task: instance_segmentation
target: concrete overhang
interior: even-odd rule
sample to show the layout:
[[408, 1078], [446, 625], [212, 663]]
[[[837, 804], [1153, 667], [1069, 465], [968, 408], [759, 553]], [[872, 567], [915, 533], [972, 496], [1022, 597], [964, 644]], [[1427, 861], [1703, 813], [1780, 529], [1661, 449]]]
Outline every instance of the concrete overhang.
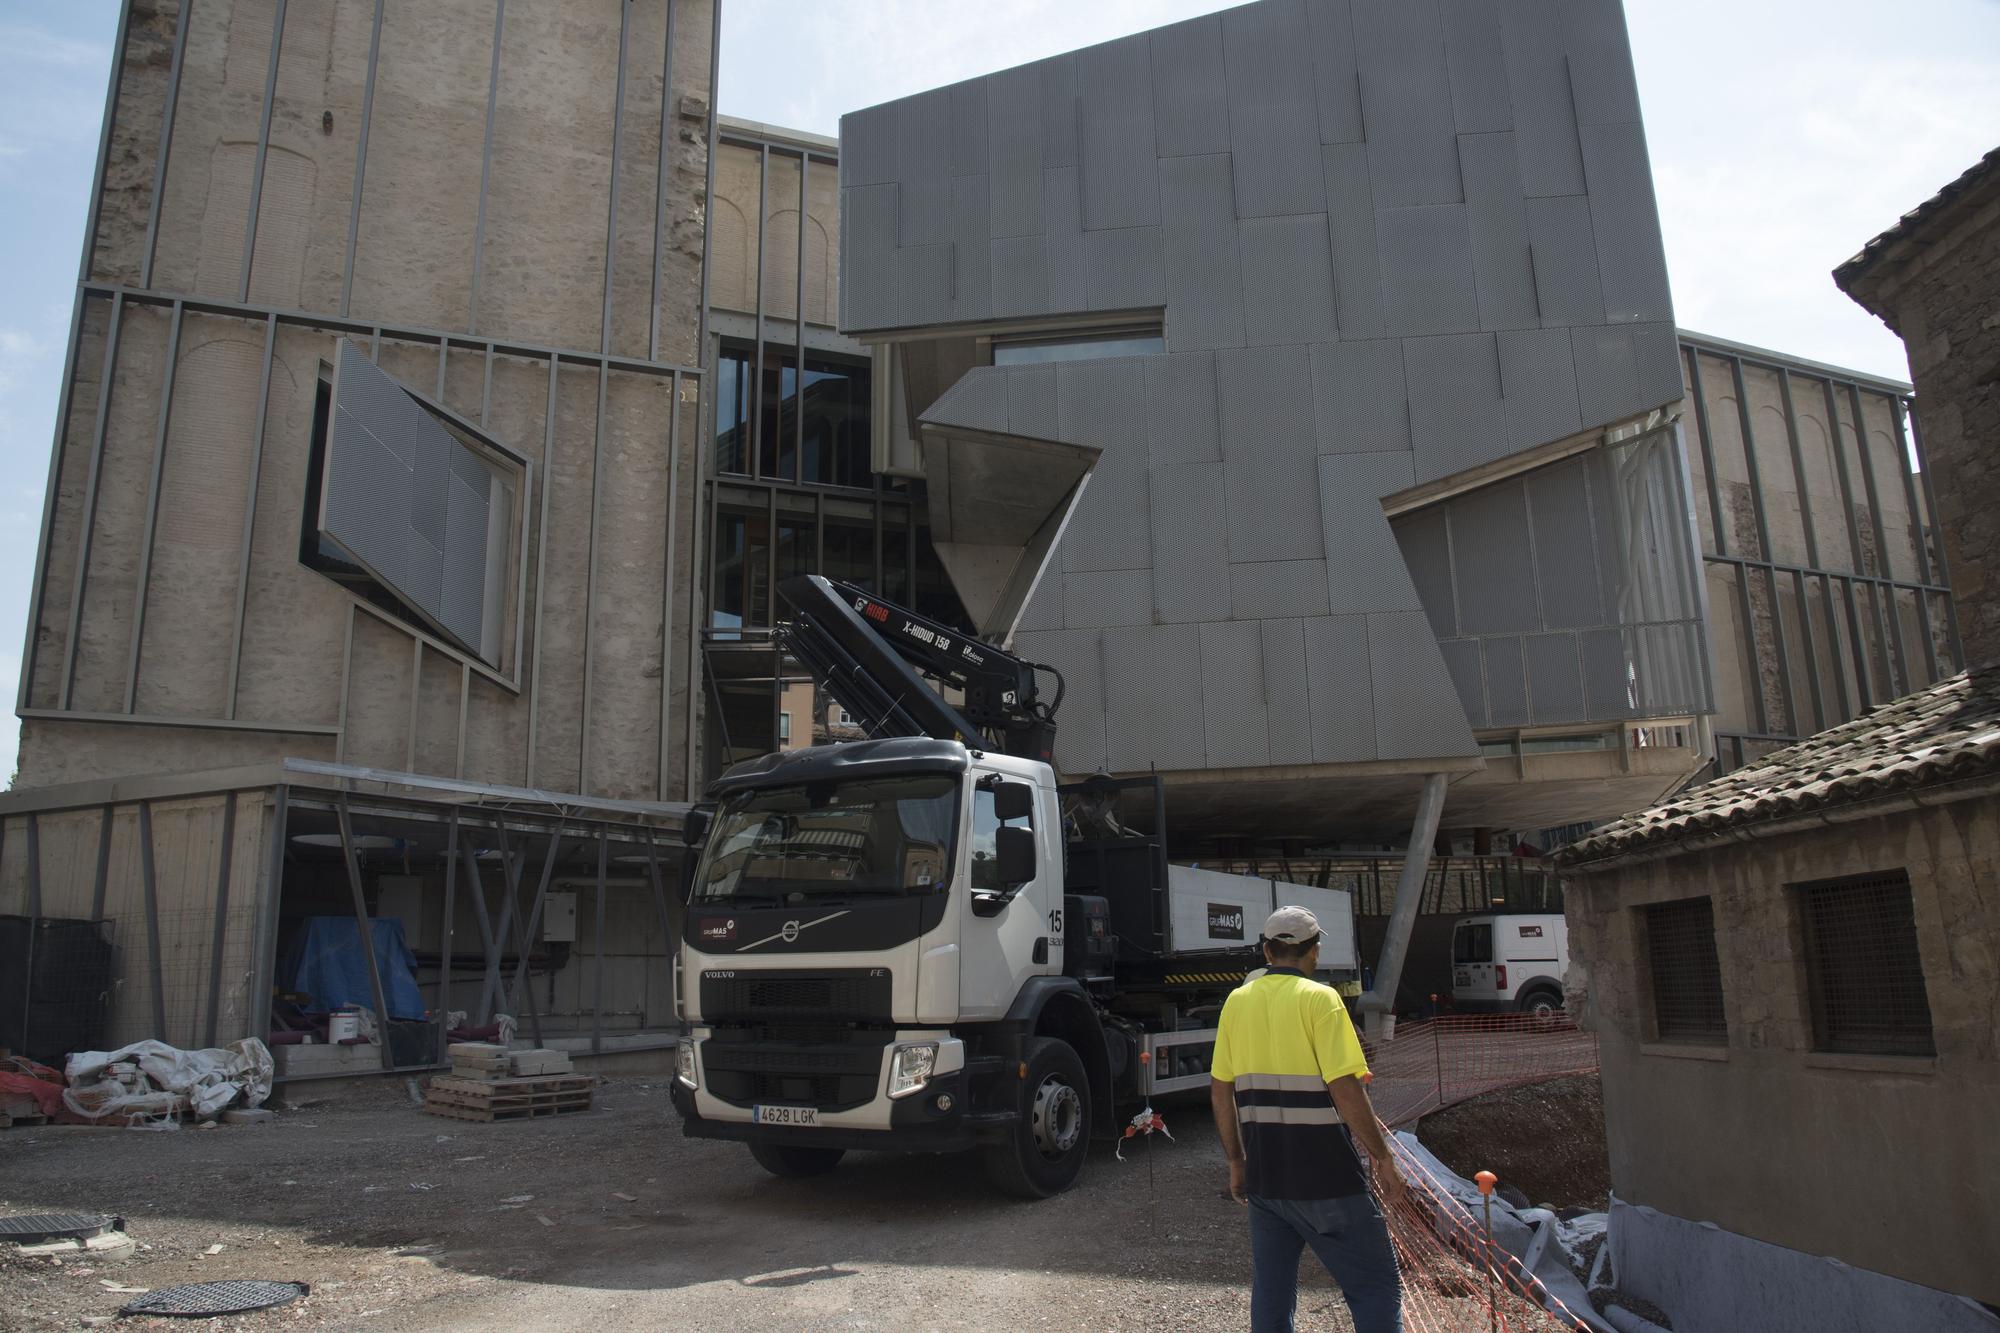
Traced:
[[1005, 371], [981, 367], [968, 372], [920, 416], [917, 433], [926, 481], [931, 540], [980, 636], [1007, 644], [1101, 453], [1099, 448], [1010, 433], [1007, 429]]

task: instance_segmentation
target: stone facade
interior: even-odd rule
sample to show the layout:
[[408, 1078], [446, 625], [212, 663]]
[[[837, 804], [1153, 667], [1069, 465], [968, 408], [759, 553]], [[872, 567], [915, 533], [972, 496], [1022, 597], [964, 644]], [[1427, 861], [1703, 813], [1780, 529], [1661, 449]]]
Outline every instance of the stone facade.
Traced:
[[[357, 0], [134, 2], [125, 34], [55, 456], [24, 669], [20, 786], [219, 768], [291, 755], [443, 777], [629, 799], [679, 799], [687, 788], [688, 636], [713, 7], [698, 0], [610, 0], [497, 8], [488, 0], [380, 7]], [[316, 397], [342, 337], [355, 339], [390, 374], [523, 459], [528, 488], [506, 559], [505, 634], [499, 660], [482, 661], [302, 564]]]
[[[2000, 921], [2000, 801], [1988, 783], [1977, 796], [1691, 852], [1569, 873], [1566, 886], [1571, 955], [1588, 975], [1590, 1023], [1599, 1034], [1614, 1193], [1622, 1200], [1991, 1303], [2000, 1301], [2000, 1282], [1990, 1258], [2000, 1251], [2000, 1228], [1986, 1195], [2000, 1172], [2000, 1150], [1989, 1130], [2000, 1087]], [[1799, 898], [1786, 885], [1899, 868], [1908, 873], [1936, 1050], [1935, 1058], [1816, 1054], [1802, 958]], [[1650, 904], [1705, 896], [1711, 898], [1728, 1036], [1715, 1047], [1656, 1042], [1640, 909]]]
[[1929, 463], [1949, 484], [1937, 488], [1938, 515], [1950, 574], [1958, 599], [1959, 626], [1968, 663], [2000, 659], [2000, 481], [2000, 149], [1996, 151], [1835, 273], [1843, 289], [1896, 332], [1906, 344]]

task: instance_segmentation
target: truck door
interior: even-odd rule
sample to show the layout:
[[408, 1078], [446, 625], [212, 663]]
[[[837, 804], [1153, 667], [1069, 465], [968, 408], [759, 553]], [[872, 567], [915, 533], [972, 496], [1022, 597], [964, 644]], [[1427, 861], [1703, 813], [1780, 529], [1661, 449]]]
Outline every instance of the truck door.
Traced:
[[1454, 999], [1461, 1001], [1490, 1001], [1496, 997], [1493, 918], [1462, 919], [1454, 927], [1453, 937]]
[[[1060, 899], [1060, 862], [1048, 856], [1046, 840], [1055, 835], [1056, 824], [1032, 783], [1010, 780], [1000, 784], [974, 783], [968, 829], [967, 883], [959, 889], [963, 926], [960, 939], [960, 1016], [968, 1020], [1004, 1016], [1026, 977], [1061, 970], [1061, 940]], [[1000, 830], [1013, 829], [1033, 832], [1037, 848], [1034, 879], [1013, 886], [1000, 879]], [[1012, 804], [1029, 806], [1025, 813], [1004, 820], [998, 812]]]

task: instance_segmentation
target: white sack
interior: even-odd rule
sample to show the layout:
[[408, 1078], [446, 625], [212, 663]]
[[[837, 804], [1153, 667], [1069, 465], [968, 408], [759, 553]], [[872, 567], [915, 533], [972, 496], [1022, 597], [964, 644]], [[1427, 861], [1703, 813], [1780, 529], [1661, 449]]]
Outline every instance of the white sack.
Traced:
[[[247, 1038], [220, 1049], [183, 1050], [155, 1040], [137, 1042], [111, 1052], [82, 1052], [71, 1055], [65, 1070], [69, 1085], [63, 1096], [72, 1111], [92, 1119], [120, 1113], [159, 1113], [161, 1093], [184, 1097], [195, 1118], [208, 1119], [230, 1105], [257, 1107], [270, 1095], [275, 1068], [268, 1048], [257, 1038]], [[114, 1077], [107, 1067], [120, 1062], [135, 1063], [149, 1088], [133, 1087], [134, 1080]]]

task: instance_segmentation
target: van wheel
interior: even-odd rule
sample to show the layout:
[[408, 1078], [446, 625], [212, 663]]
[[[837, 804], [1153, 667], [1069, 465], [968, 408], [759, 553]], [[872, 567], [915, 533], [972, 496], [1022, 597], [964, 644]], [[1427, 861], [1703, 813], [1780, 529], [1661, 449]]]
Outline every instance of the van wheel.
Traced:
[[754, 1142], [747, 1145], [754, 1160], [772, 1174], [785, 1179], [802, 1179], [830, 1173], [844, 1155], [845, 1149], [807, 1147]]
[[1027, 1077], [1021, 1080], [1017, 1119], [1003, 1140], [986, 1149], [985, 1164], [989, 1180], [999, 1190], [1022, 1198], [1043, 1199], [1068, 1189], [1079, 1178], [1088, 1150], [1091, 1105], [1088, 1080], [1082, 1062], [1072, 1047], [1056, 1038], [1029, 1038], [1024, 1049]]
[[1545, 988], [1525, 993], [1519, 1000], [1519, 1009], [1533, 1017], [1538, 1027], [1553, 1025], [1561, 1017], [1563, 1006], [1562, 996]]

